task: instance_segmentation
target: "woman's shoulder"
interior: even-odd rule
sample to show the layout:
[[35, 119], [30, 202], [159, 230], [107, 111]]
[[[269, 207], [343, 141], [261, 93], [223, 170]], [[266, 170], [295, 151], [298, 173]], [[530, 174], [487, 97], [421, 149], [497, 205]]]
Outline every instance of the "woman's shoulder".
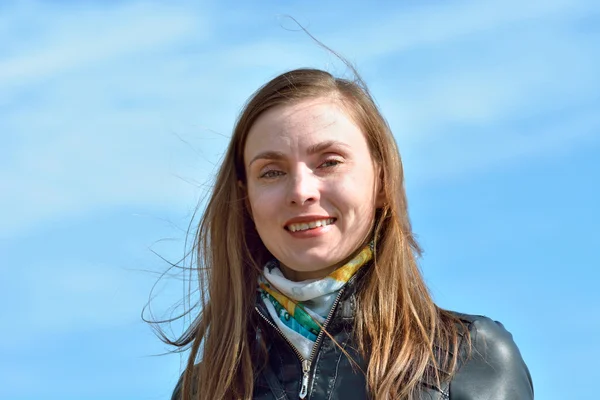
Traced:
[[512, 335], [504, 326], [501, 322], [492, 319], [486, 316], [461, 313], [453, 311], [449, 313], [460, 321], [459, 331], [463, 336], [466, 329], [471, 336], [473, 343], [477, 338], [481, 339], [479, 344], [484, 344], [486, 341], [491, 340], [492, 344], [513, 346], [514, 343]]
[[[171, 400], [181, 400], [183, 397], [183, 383], [185, 372], [185, 370], [181, 375], [172, 393]], [[193, 368], [193, 381], [196, 382], [196, 378], [199, 371], [199, 364], [195, 364]], [[192, 384], [192, 393], [197, 393], [197, 388], [196, 384]]]
[[[511, 333], [505, 328], [503, 324], [488, 317], [479, 315], [473, 315], [451, 312], [461, 323], [463, 338], [460, 351], [461, 364], [451, 382], [450, 389], [450, 398], [463, 400], [484, 398], [496, 400], [513, 399], [533, 399], [533, 387], [530, 373], [515, 342]], [[466, 330], [469, 334], [467, 340]]]

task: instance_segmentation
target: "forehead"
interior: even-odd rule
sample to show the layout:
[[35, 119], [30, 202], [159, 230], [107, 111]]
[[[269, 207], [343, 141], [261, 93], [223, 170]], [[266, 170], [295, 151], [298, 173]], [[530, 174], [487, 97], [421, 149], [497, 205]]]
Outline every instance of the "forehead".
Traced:
[[300, 152], [323, 141], [333, 141], [345, 143], [352, 148], [366, 146], [366, 140], [362, 131], [347, 112], [334, 99], [321, 98], [302, 101], [295, 104], [274, 107], [263, 114], [256, 120], [249, 131], [244, 154], [246, 161], [256, 153], [267, 150], [273, 150], [287, 152]]

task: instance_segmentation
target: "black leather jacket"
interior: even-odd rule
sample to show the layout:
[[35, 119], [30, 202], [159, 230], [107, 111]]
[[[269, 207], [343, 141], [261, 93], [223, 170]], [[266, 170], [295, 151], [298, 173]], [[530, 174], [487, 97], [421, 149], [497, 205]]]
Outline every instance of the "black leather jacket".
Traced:
[[[366, 382], [364, 374], [352, 364], [348, 358], [327, 335], [321, 335], [313, 352], [312, 361], [308, 371], [304, 371], [299, 356], [276, 328], [261, 301], [256, 304], [256, 311], [260, 316], [262, 333], [266, 336], [269, 358], [267, 365], [257, 376], [253, 396], [255, 400], [271, 400], [298, 399], [305, 385], [305, 400], [371, 399], [366, 390]], [[485, 317], [455, 313], [470, 331], [472, 346], [471, 357], [459, 363], [458, 371], [449, 382], [445, 382], [439, 387], [434, 383], [421, 382], [419, 400], [533, 400], [533, 387], [530, 374], [511, 335], [500, 323]], [[366, 370], [366, 362], [357, 351], [351, 335], [353, 323], [355, 298], [354, 290], [355, 286], [349, 283], [338, 298], [339, 302], [334, 307], [327, 330], [352, 358], [359, 363], [362, 370]], [[180, 380], [171, 399], [179, 399]], [[463, 342], [459, 354], [466, 355]]]

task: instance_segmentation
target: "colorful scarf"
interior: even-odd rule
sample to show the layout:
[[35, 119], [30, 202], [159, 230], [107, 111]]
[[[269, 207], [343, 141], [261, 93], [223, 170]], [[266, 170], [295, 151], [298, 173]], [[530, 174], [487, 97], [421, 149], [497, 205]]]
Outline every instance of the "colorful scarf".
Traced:
[[267, 263], [259, 280], [259, 292], [262, 300], [274, 321], [283, 333], [304, 357], [308, 359], [316, 340], [336, 298], [339, 291], [360, 268], [372, 259], [373, 253], [372, 243], [367, 246], [350, 261], [324, 278], [308, 280], [300, 282], [291, 281], [284, 277], [276, 260]]

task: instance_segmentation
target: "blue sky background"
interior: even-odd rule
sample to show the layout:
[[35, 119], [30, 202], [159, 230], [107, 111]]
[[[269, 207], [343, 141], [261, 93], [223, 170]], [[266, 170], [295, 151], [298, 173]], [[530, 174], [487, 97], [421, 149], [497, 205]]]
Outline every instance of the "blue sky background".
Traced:
[[[339, 75], [349, 72], [281, 15], [291, 14], [321, 40], [356, 63], [393, 128], [403, 156], [414, 228], [425, 250], [422, 269], [439, 305], [464, 312], [484, 314], [503, 322], [513, 334], [531, 370], [538, 399], [584, 399], [597, 392], [600, 326], [598, 283], [600, 204], [600, 3], [591, 0], [499, 1], [398, 1], [390, 2], [266, 0], [250, 2], [214, 1], [1, 1], [0, 10], [0, 252], [2, 256], [0, 287], [0, 399], [168, 399], [179, 374], [182, 360], [178, 355], [154, 356], [167, 350], [139, 318], [158, 273], [169, 267], [150, 250], [175, 261], [183, 254], [186, 227], [224, 149], [236, 115], [251, 92], [278, 73], [300, 66], [325, 68]], [[157, 287], [154, 312], [162, 317], [184, 294], [178, 279], [166, 279]]]

